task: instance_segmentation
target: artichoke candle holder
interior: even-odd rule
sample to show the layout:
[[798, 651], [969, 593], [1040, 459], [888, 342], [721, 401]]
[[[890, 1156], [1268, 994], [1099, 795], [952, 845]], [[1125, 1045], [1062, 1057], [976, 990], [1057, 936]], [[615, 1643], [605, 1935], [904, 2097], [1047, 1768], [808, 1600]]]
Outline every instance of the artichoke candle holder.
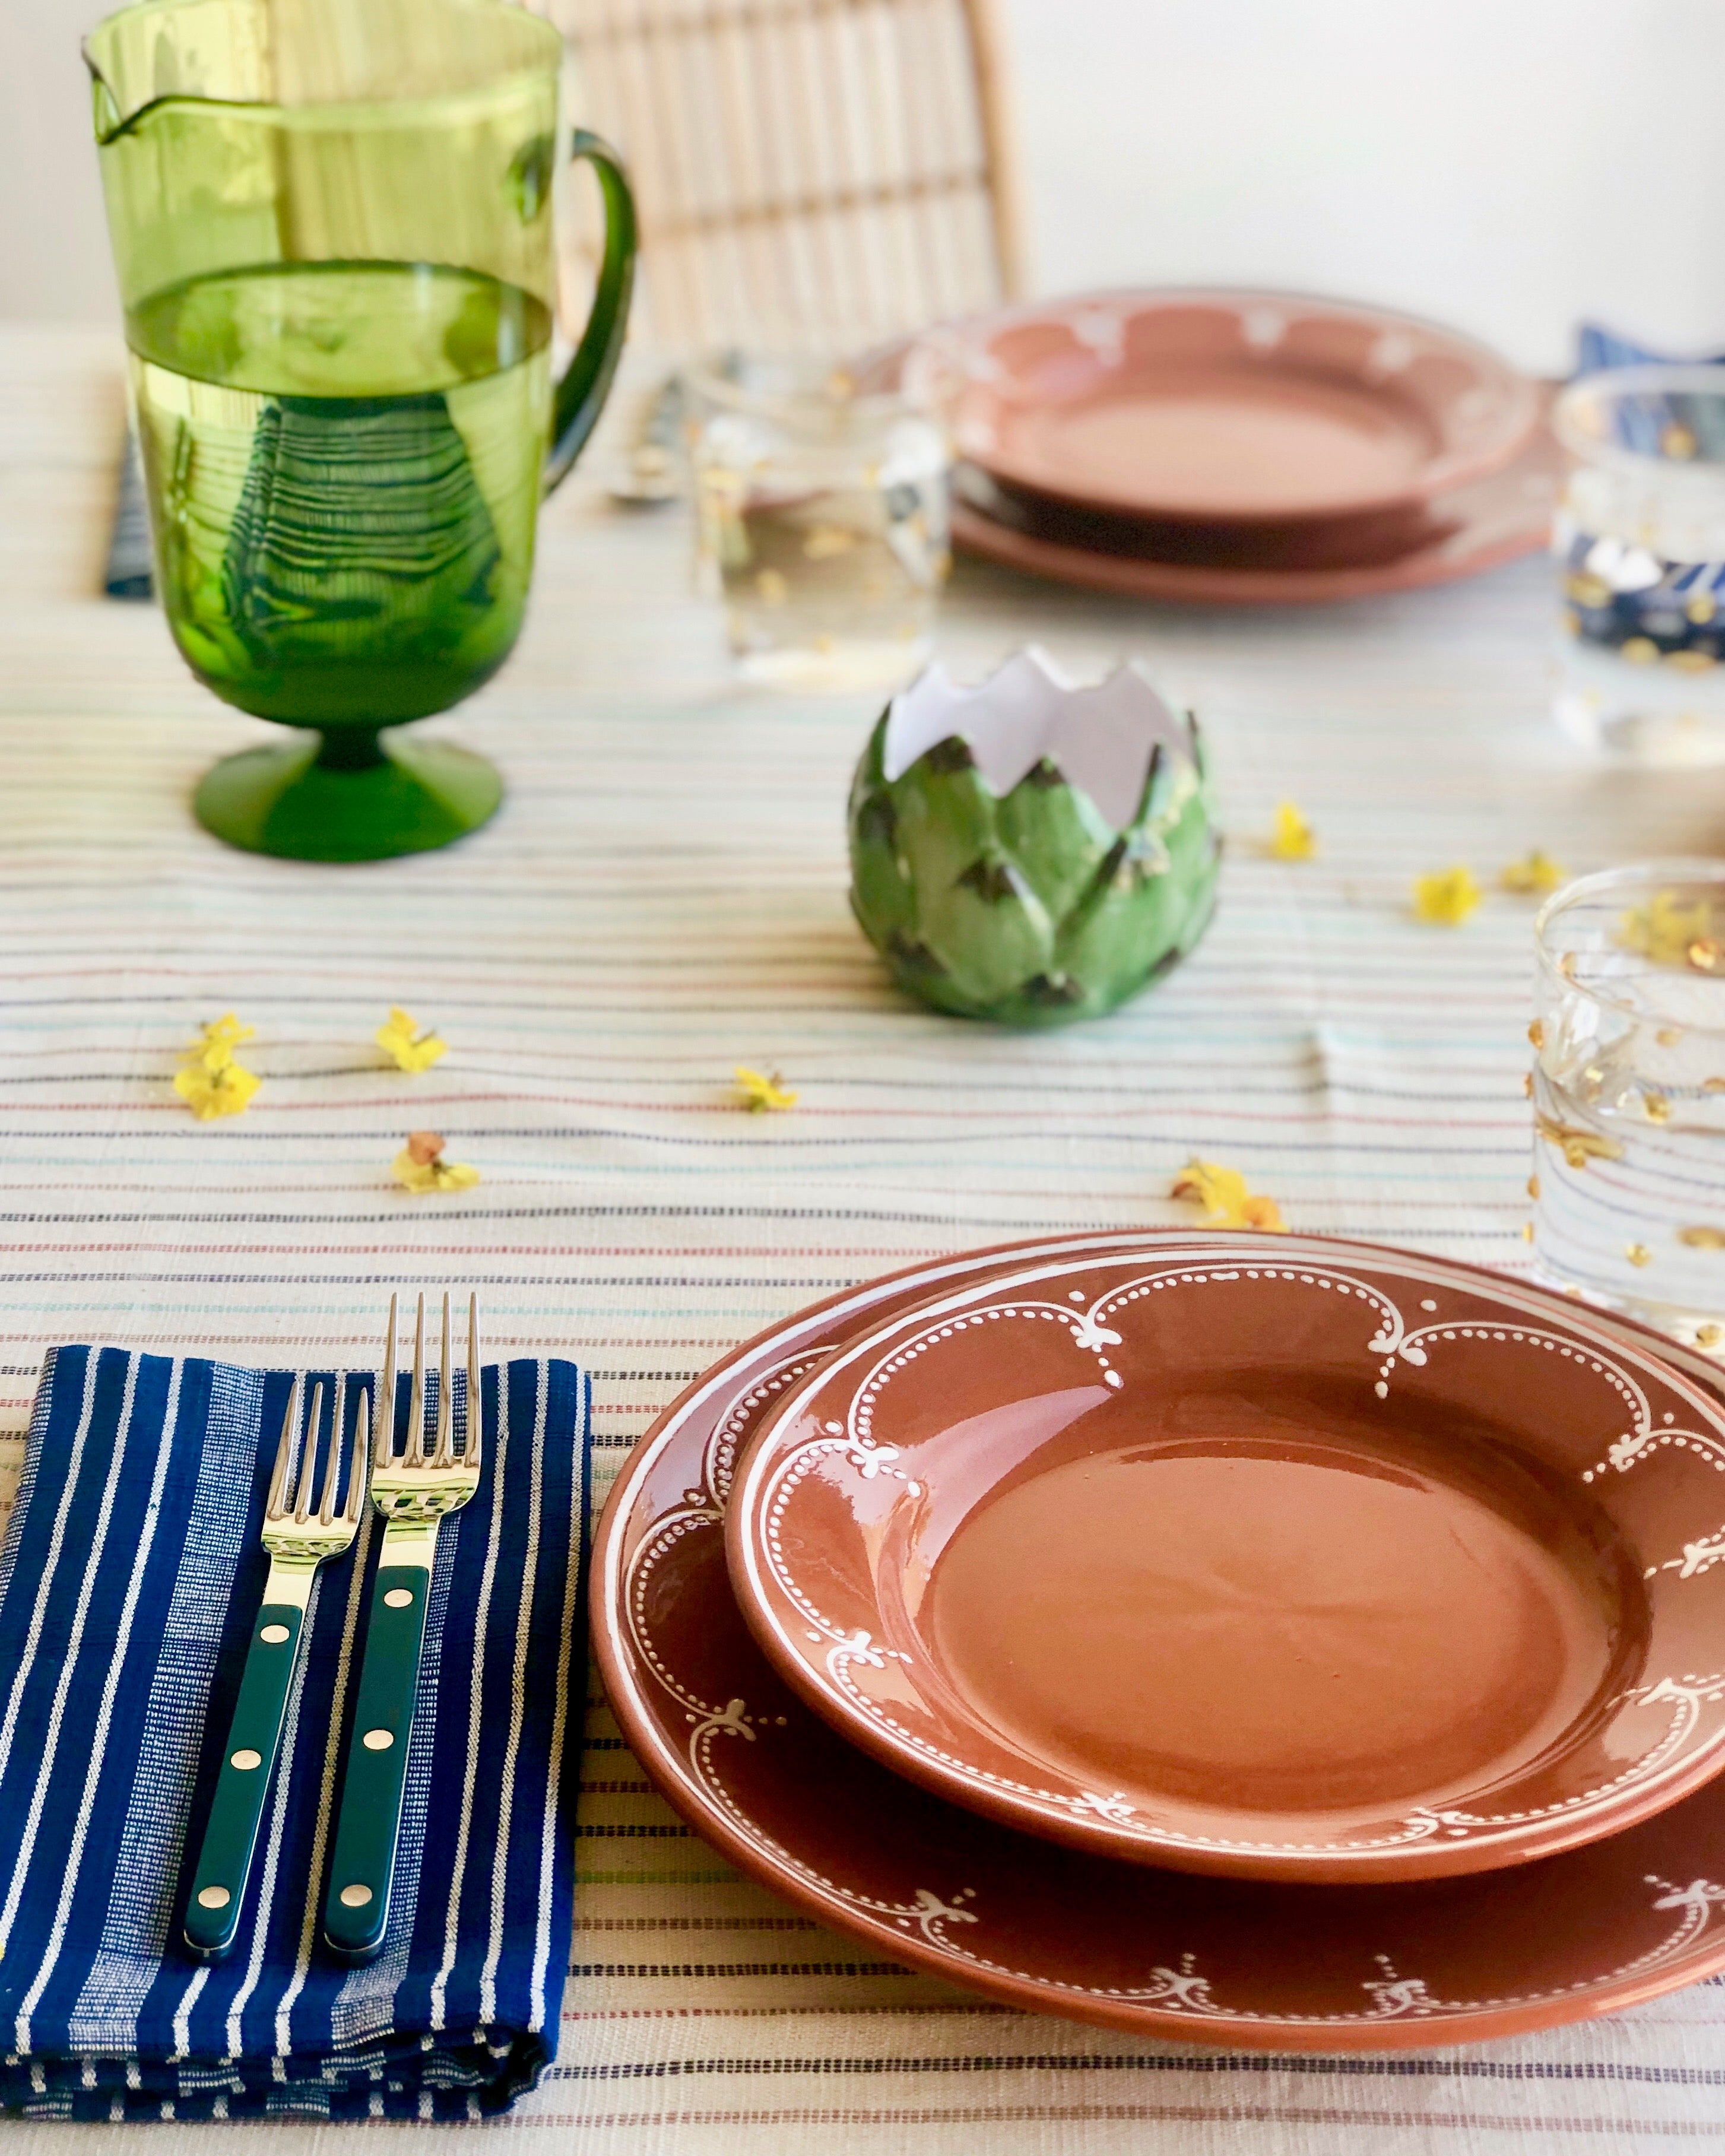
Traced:
[[1034, 648], [1019, 652], [979, 685], [960, 686], [937, 664], [894, 699], [875, 726], [853, 782], [849, 816], [853, 908], [862, 928], [904, 988], [942, 1011], [1029, 1026], [1058, 1024], [1108, 1012], [1146, 987], [1193, 948], [1213, 912], [1220, 852], [1198, 727], [1189, 714], [1177, 714], [1132, 667], [1123, 665], [1100, 684], [1071, 686]]

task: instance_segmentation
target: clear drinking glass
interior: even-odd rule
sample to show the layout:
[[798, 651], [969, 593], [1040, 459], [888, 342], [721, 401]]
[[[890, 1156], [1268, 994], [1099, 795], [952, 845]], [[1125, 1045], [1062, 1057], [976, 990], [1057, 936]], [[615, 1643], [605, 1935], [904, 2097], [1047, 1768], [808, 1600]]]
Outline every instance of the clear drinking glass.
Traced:
[[1532, 1080], [1534, 1240], [1537, 1273], [1548, 1283], [1628, 1312], [1707, 1351], [1725, 1353], [1725, 862], [1672, 859], [1584, 876], [1553, 896], [1538, 916]]
[[793, 360], [734, 362], [689, 376], [690, 438], [698, 515], [699, 565], [702, 583], [723, 598], [730, 644], [745, 678], [792, 687], [828, 689], [896, 685], [929, 658], [937, 603], [949, 565], [947, 434], [937, 418], [894, 392], [861, 390], [844, 369]]
[[1567, 732], [1589, 746], [1638, 764], [1696, 765], [1725, 762], [1725, 367], [1641, 366], [1583, 377], [1558, 398], [1553, 424], [1575, 461], [1553, 533], [1563, 604], [1557, 660], [1556, 716]]

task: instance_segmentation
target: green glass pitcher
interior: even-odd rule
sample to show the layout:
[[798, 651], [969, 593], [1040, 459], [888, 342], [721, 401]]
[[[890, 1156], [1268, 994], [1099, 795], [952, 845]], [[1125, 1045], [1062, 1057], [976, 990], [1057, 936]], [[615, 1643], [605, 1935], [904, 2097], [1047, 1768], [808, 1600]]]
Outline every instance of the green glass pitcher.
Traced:
[[203, 778], [194, 805], [204, 826], [239, 847], [308, 860], [369, 860], [439, 846], [485, 823], [502, 798], [499, 773], [470, 751], [384, 731], [449, 707], [477, 689], [507, 657], [521, 626], [532, 566], [537, 503], [572, 465], [603, 407], [625, 331], [635, 254], [634, 208], [615, 155], [581, 131], [567, 146], [594, 168], [605, 200], [606, 242], [590, 318], [567, 372], [552, 383], [552, 180], [559, 162], [562, 39], [552, 24], [503, 0], [145, 0], [104, 22], [85, 42], [108, 218], [125, 312], [131, 398], [150, 510], [158, 591], [177, 647], [198, 677], [228, 703], [311, 734], [226, 758]]

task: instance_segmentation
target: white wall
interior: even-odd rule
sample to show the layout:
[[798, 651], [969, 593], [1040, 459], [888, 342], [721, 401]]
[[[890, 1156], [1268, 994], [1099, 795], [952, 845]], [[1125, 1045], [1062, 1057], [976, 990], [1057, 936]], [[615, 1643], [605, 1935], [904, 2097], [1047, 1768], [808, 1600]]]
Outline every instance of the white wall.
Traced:
[[1009, 0], [1037, 263], [1045, 282], [1066, 286], [1129, 280], [1267, 282], [1396, 303], [1474, 328], [1527, 365], [1554, 369], [1565, 363], [1574, 318], [1594, 311], [1652, 342], [1725, 349], [1725, 133], [1717, 120], [1725, 80], [1725, 7], [1717, 0]]
[[92, 134], [88, 79], [78, 52], [81, 33], [108, 10], [93, 0], [0, 0], [0, 317], [89, 319], [118, 314], [108, 262]]
[[[1576, 315], [1592, 311], [1656, 342], [1725, 348], [1725, 132], [1716, 118], [1725, 77], [1725, 4], [1720, 0], [1004, 0], [1019, 102], [1034, 265], [1044, 289], [1134, 280], [1257, 281], [1384, 300], [1469, 326], [1533, 367], [1562, 366]], [[0, 316], [100, 316], [111, 307], [78, 33], [101, 12], [100, 0], [0, 0]]]

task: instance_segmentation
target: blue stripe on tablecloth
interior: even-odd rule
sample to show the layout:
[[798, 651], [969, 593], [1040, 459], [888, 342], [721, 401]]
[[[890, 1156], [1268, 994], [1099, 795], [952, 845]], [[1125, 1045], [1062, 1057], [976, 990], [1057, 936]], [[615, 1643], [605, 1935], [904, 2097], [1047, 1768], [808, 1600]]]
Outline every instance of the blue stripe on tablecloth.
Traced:
[[[578, 1640], [590, 1434], [588, 1378], [567, 1362], [518, 1360], [481, 1373], [490, 1461], [475, 1499], [444, 1524], [431, 1594], [390, 1933], [377, 1963], [348, 1970], [318, 1951], [318, 1916], [342, 1742], [379, 1536], [368, 1512], [352, 1558], [321, 1570], [234, 1955], [199, 1968], [177, 1949], [185, 1862], [210, 1797], [264, 1573], [257, 1534], [289, 1374], [239, 1372], [207, 1362], [67, 1348], [46, 1365], [23, 1486], [0, 1569], [0, 2097], [37, 2116], [236, 2116], [285, 2110], [336, 2118], [482, 2115], [531, 2084], [547, 2060], [557, 1995], [547, 1979], [567, 1940], [573, 1892], [572, 1796], [582, 1718], [567, 1712], [567, 1684], [585, 1666]], [[333, 1373], [326, 1372], [322, 1444], [346, 1440], [369, 1376], [351, 1380], [338, 1441]], [[465, 1424], [465, 1378], [456, 1375], [454, 1419]]]

